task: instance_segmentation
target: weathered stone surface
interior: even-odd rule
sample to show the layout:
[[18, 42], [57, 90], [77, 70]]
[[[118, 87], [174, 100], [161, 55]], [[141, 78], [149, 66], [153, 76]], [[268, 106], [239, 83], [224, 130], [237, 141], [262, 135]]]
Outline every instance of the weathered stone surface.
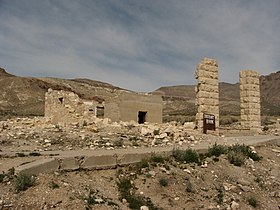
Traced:
[[219, 132], [219, 92], [218, 69], [218, 65], [216, 60], [208, 58], [204, 58], [197, 66], [196, 72], [195, 76], [198, 81], [198, 85], [197, 85], [195, 90], [196, 94], [196, 105], [198, 111], [196, 115], [196, 126], [199, 131], [203, 133], [203, 114], [213, 114], [215, 117], [215, 125], [216, 129], [215, 133], [218, 134]]
[[88, 169], [101, 168], [101, 169], [106, 168], [113, 168], [117, 166], [117, 160], [115, 156], [113, 155], [105, 155], [101, 156], [93, 156], [87, 157], [83, 163], [82, 163], [80, 167], [84, 169]]
[[79, 162], [74, 158], [65, 158], [61, 160], [60, 167], [61, 170], [75, 170], [79, 169]]
[[147, 158], [151, 156], [151, 153], [144, 153], [140, 154], [126, 154], [120, 155], [117, 157], [117, 161], [118, 165], [122, 166], [125, 165], [137, 163], [141, 161], [142, 159]]
[[59, 168], [59, 161], [53, 158], [49, 158], [47, 159], [42, 159], [29, 163], [23, 165], [16, 168], [16, 172], [19, 173], [23, 173], [31, 175], [36, 175], [40, 173], [45, 173], [58, 170]]
[[261, 126], [260, 98], [259, 73], [255, 71], [250, 70], [240, 71], [240, 97], [241, 119], [241, 126], [247, 129], [249, 129], [260, 130]]

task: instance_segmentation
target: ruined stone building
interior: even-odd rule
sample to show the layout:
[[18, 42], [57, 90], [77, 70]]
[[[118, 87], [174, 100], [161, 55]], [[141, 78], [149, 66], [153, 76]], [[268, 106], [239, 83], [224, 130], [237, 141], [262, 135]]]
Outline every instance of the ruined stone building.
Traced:
[[105, 102], [105, 117], [110, 119], [113, 121], [130, 121], [132, 120], [140, 124], [146, 122], [158, 123], [162, 123], [162, 116], [163, 104], [162, 97], [157, 95], [139, 94], [128, 92], [123, 91], [117, 97]]
[[53, 124], [60, 123], [70, 124], [73, 123], [79, 123], [83, 120], [90, 120], [99, 115], [102, 115], [102, 111], [104, 110], [104, 106], [102, 102], [95, 100], [86, 100], [82, 99], [76, 94], [72, 92], [60, 90], [55, 90], [49, 89], [45, 96], [45, 117], [50, 118]]
[[162, 123], [162, 112], [163, 106], [162, 97], [146, 94], [141, 94], [124, 91], [120, 91], [113, 97], [109, 98], [102, 102], [95, 99], [87, 100], [82, 99], [75, 93], [67, 91], [50, 90], [45, 95], [45, 116], [51, 119], [52, 123], [62, 123], [66, 124], [77, 123], [83, 123], [83, 121], [92, 122], [96, 118], [108, 118], [115, 122], [124, 121], [130, 121], [132, 120], [141, 124], [145, 122]]

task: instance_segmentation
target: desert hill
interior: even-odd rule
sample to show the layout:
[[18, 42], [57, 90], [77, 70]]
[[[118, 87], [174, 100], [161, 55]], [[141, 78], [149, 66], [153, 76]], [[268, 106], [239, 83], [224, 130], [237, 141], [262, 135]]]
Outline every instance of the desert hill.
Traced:
[[[0, 116], [21, 116], [44, 115], [44, 93], [50, 88], [57, 90], [66, 90], [74, 92], [82, 98], [90, 99], [91, 98], [98, 97], [105, 100], [106, 98], [114, 96], [114, 94], [122, 89], [107, 83], [83, 78], [71, 79], [46, 78], [19, 77], [10, 74], [0, 67]], [[194, 85], [182, 85], [178, 86], [162, 87], [152, 92], [152, 94], [162, 95], [164, 102], [164, 118], [166, 121], [173, 120], [193, 120], [196, 111], [195, 102], [195, 96]], [[261, 87], [262, 111], [263, 115], [269, 115], [280, 116], [280, 92], [278, 91], [280, 88], [280, 71], [266, 76], [261, 76], [260, 80]], [[220, 82], [220, 109], [221, 115], [228, 116], [239, 116], [240, 112], [239, 105], [239, 84], [231, 84]]]

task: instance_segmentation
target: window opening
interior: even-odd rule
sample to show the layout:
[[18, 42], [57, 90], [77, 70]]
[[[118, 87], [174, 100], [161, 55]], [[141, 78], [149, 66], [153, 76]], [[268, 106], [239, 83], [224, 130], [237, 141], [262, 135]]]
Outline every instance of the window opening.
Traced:
[[104, 118], [104, 107], [97, 107], [96, 113], [96, 117], [100, 118]]
[[59, 100], [61, 104], [63, 104], [64, 98], [62, 97], [60, 97]]

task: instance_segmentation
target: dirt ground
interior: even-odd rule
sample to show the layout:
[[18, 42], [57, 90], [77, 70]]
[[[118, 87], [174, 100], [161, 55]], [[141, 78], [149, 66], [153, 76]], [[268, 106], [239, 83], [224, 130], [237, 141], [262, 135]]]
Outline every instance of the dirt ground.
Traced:
[[[36, 177], [34, 185], [23, 191], [16, 192], [16, 187], [15, 183], [17, 179], [14, 175], [6, 175], [0, 185], [0, 209], [105, 209], [140, 209], [140, 208], [131, 206], [130, 202], [140, 202], [135, 199], [131, 201], [131, 197], [140, 198], [141, 201], [145, 201], [141, 207], [145, 210], [149, 205], [149, 209], [184, 209], [188, 210], [201, 209], [249, 209], [275, 210], [280, 209], [280, 149], [277, 145], [265, 144], [255, 148], [256, 152], [263, 157], [260, 161], [246, 160], [245, 165], [240, 166], [235, 166], [229, 163], [226, 155], [223, 155], [218, 158], [206, 158], [205, 162], [200, 166], [193, 163], [189, 164], [177, 162], [173, 157], [167, 160], [155, 162], [141, 163], [148, 165], [142, 166], [136, 165], [132, 166], [120, 167], [114, 169], [86, 171], [82, 170], [69, 172], [55, 172], [47, 174], [41, 174]], [[122, 180], [129, 180], [128, 186], [123, 186], [120, 184]], [[131, 196], [127, 198], [124, 194]]]

